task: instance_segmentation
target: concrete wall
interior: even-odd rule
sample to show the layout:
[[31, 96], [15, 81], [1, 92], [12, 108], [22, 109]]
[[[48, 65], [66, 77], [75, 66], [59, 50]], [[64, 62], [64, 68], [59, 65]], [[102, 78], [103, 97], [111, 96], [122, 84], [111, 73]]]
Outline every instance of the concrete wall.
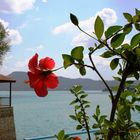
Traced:
[[0, 140], [16, 140], [15, 124], [14, 121], [13, 107], [6, 107], [0, 106]]

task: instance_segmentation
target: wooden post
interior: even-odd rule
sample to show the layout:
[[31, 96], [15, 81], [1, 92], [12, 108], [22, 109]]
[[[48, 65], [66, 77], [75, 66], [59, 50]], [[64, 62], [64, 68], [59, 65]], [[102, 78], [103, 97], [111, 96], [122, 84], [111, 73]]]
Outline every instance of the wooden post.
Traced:
[[12, 83], [10, 81], [10, 92], [9, 90], [10, 94], [10, 97], [9, 95], [10, 101], [9, 102], [9, 106], [11, 106], [12, 100], [11, 101], [12, 97]]

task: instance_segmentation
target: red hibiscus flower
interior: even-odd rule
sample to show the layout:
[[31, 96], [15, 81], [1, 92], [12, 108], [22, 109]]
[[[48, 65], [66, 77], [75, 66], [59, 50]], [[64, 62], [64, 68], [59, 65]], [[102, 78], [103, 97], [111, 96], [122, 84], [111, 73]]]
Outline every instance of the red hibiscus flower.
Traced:
[[81, 138], [77, 136], [72, 139], [74, 140], [81, 140]]
[[35, 54], [29, 61], [28, 65], [29, 69], [29, 70], [28, 74], [30, 87], [34, 88], [34, 90], [39, 97], [43, 97], [47, 95], [48, 93], [47, 87], [48, 88], [52, 88], [52, 89], [57, 87], [59, 83], [57, 76], [53, 73], [53, 68], [55, 67], [55, 63], [53, 59], [48, 57], [46, 57], [42, 59], [41, 58], [38, 65], [38, 54]]

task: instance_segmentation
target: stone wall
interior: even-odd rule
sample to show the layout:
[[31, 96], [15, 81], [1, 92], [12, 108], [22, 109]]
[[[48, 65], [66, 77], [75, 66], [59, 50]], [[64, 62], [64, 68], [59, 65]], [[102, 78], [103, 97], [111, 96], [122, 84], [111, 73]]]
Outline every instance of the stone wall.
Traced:
[[16, 140], [15, 124], [14, 121], [13, 107], [6, 107], [0, 106], [0, 140]]

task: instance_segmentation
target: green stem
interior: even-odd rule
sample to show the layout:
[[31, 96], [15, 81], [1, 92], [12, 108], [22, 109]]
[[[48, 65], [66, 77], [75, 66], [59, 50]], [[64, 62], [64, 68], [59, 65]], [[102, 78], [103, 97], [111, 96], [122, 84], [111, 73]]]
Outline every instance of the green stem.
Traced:
[[78, 26], [76, 27], [80, 28], [78, 29], [90, 37], [99, 42], [100, 41], [93, 36], [86, 32]]
[[87, 132], [88, 138], [88, 140], [91, 140], [91, 138], [88, 124], [86, 117], [86, 113], [82, 103], [80, 99], [79, 99], [77, 94], [75, 94], [75, 95], [79, 102], [81, 107], [81, 111], [83, 112], [83, 119], [85, 123], [85, 127]]
[[65, 67], [63, 67], [62, 65], [62, 67], [52, 70], [52, 72], [59, 70]]

